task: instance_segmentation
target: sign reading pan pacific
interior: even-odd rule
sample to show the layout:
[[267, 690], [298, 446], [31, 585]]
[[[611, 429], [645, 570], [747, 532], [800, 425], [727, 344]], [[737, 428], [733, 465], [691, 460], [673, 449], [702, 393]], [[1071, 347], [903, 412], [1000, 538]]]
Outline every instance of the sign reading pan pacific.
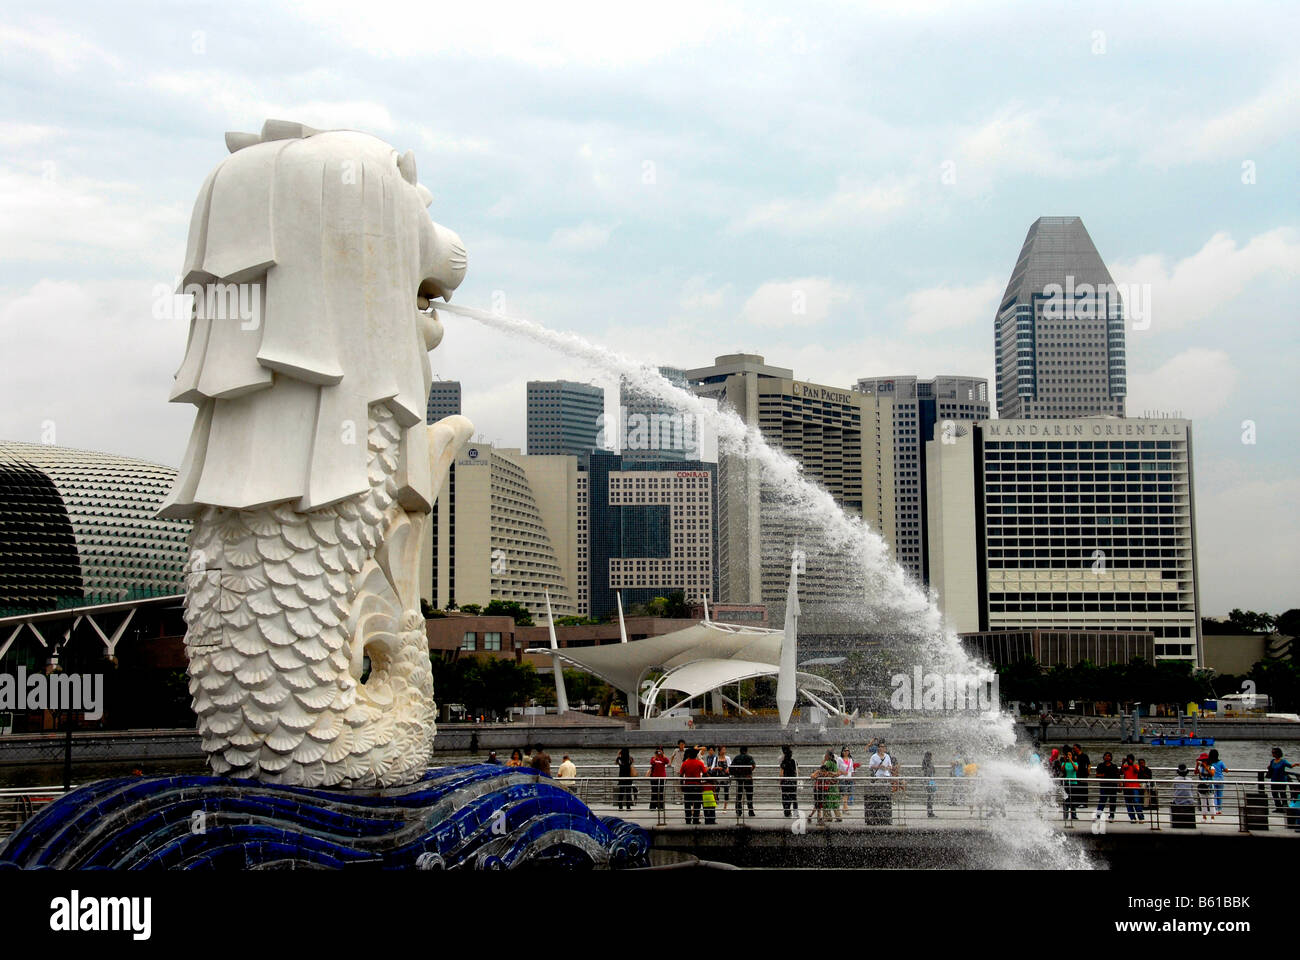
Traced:
[[829, 389], [825, 387], [796, 381], [792, 381], [792, 392], [797, 396], [844, 404], [848, 404], [852, 402], [851, 392], [847, 391]]
[[1056, 422], [1031, 423], [987, 421], [984, 425], [985, 435], [990, 438], [1029, 437], [1183, 437], [1186, 429], [1182, 421], [1146, 421], [1112, 420], [1114, 421]]

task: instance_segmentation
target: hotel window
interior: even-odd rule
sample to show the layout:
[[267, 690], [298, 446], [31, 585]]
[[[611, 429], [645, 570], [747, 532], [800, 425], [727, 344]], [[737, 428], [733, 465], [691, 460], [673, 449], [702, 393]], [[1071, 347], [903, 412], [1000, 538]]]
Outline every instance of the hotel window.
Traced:
[[460, 649], [465, 650], [472, 651], [476, 650], [476, 634], [473, 632], [466, 632], [463, 637]]

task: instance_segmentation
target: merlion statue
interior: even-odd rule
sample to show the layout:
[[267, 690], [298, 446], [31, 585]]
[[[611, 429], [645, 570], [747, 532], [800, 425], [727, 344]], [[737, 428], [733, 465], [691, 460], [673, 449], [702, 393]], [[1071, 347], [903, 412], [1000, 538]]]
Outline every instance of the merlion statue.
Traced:
[[427, 429], [424, 420], [431, 379], [428, 355], [443, 335], [429, 301], [449, 298], [466, 271], [466, 254], [458, 236], [429, 220], [430, 193], [417, 182], [414, 158], [366, 134], [268, 121], [260, 134], [226, 134], [230, 155], [206, 178], [193, 212], [181, 286], [197, 294], [188, 343], [170, 399], [198, 406], [182, 468], [160, 514], [194, 519], [185, 606], [189, 684], [204, 749], [215, 773], [286, 784], [387, 787], [419, 779], [427, 764], [435, 728], [432, 678], [419, 593], [428, 515], [455, 455], [473, 430], [465, 417], [450, 417]]

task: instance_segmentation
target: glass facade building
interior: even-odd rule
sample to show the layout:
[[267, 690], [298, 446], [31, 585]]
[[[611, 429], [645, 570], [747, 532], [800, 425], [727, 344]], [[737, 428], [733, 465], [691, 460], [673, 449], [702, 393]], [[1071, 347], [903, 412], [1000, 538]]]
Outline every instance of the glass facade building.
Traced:
[[562, 381], [528, 381], [527, 387], [526, 451], [530, 455], [562, 455], [577, 456], [581, 462], [593, 451], [599, 448], [604, 417], [604, 390], [597, 385]]
[[586, 548], [590, 570], [589, 591], [591, 616], [616, 612], [615, 592], [622, 592], [624, 609], [680, 588], [689, 602], [716, 598], [716, 464], [685, 460], [668, 467], [652, 461], [629, 460], [614, 453], [596, 452], [590, 459], [587, 477], [587, 527]]

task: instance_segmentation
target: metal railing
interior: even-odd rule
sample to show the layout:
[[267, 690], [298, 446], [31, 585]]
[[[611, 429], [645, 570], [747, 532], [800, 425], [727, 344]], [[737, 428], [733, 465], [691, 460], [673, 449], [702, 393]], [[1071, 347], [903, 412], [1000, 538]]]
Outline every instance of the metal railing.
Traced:
[[1106, 833], [1112, 825], [1148, 830], [1179, 829], [1250, 832], [1300, 828], [1300, 797], [1300, 783], [1278, 784], [1253, 780], [1204, 781], [1170, 778], [1143, 780], [1137, 788], [1120, 779], [1053, 780], [1036, 783], [985, 777], [860, 776], [812, 778], [808, 773], [792, 778], [757, 775], [750, 779], [688, 781], [681, 778], [585, 776], [554, 782], [571, 790], [599, 814], [624, 817], [648, 825], [671, 825], [785, 827], [798, 818], [811, 825], [858, 824], [944, 828], [984, 826], [995, 820], [1035, 820], [1055, 823], [1065, 830], [1090, 829], [1095, 833]]
[[60, 787], [48, 787], [44, 788], [0, 788], [0, 840], [11, 834], [43, 806], [64, 795], [65, 791]]

